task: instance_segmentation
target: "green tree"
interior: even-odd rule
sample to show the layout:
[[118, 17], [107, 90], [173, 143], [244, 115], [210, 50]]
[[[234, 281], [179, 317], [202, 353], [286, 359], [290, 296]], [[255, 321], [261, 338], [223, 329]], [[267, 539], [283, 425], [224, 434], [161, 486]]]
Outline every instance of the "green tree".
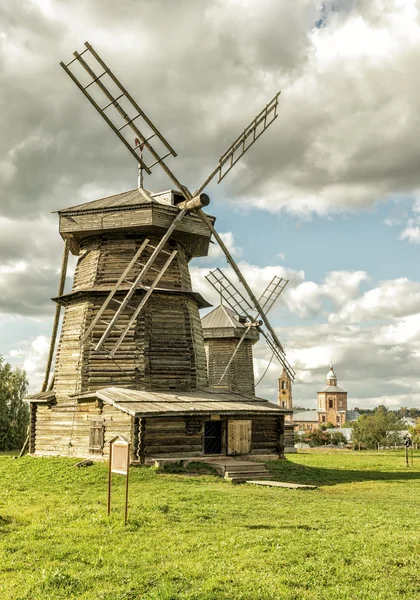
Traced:
[[409, 433], [411, 433], [413, 437], [412, 438], [413, 443], [417, 445], [420, 444], [420, 419], [419, 417], [416, 421], [415, 426], [411, 427], [409, 427]]
[[389, 437], [388, 432], [404, 429], [402, 422], [394, 412], [387, 410], [385, 406], [380, 406], [370, 415], [364, 414], [360, 416], [354, 424], [352, 430], [352, 440], [355, 446], [359, 445], [371, 449], [376, 448], [378, 444], [387, 444]]
[[27, 390], [27, 380], [25, 371], [21, 369], [12, 369], [11, 365], [0, 356], [0, 450], [8, 450], [15, 449], [23, 445], [26, 435], [29, 418], [29, 413], [28, 408], [22, 400]]

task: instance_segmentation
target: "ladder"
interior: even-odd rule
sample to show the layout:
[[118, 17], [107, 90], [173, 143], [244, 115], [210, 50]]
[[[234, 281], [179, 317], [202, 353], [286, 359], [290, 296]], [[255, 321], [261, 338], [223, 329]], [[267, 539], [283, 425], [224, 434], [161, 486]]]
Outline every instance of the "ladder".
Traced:
[[[167, 157], [171, 156], [176, 157], [177, 153], [140, 107], [134, 99], [90, 44], [85, 41], [85, 49], [81, 52], [74, 52], [74, 59], [67, 63], [59, 62], [62, 67], [130, 152], [145, 171], [150, 174], [152, 169], [156, 164], [160, 165], [185, 197], [189, 199], [184, 188], [164, 162]], [[143, 161], [143, 147], [148, 150], [154, 162], [148, 165]], [[136, 140], [133, 148], [128, 136], [134, 134]], [[98, 102], [98, 95], [101, 99], [105, 96], [105, 104]], [[84, 84], [83, 78], [87, 79], [88, 83]], [[154, 145], [149, 141], [153, 140]]]
[[286, 286], [289, 281], [278, 276], [274, 276], [270, 283], [268, 285], [258, 301], [265, 314], [269, 312], [275, 302]]
[[[98, 342], [94, 346], [94, 351], [105, 350], [103, 346], [114, 328], [121, 332], [120, 336], [114, 346], [110, 351], [106, 351], [109, 356], [113, 357], [139, 314], [143, 308], [169, 266], [177, 254], [177, 250], [169, 252], [160, 248], [151, 244], [149, 239], [145, 239], [118, 280], [112, 288], [103, 304], [92, 321], [81, 339], [81, 344], [85, 343], [98, 322], [105, 323], [106, 327], [105, 331]], [[102, 315], [111, 302], [115, 302], [119, 305], [117, 310], [112, 318], [109, 322], [102, 319]], [[133, 311], [127, 325], [122, 329], [115, 326], [127, 308]], [[130, 301], [137, 289], [142, 289], [147, 290], [139, 305], [135, 307], [130, 304]], [[150, 270], [156, 272], [157, 274], [150, 287], [146, 288], [142, 285], [142, 281]], [[161, 269], [157, 269], [152, 266], [159, 253], [167, 256], [167, 260]], [[114, 297], [117, 292], [120, 291], [122, 286], [129, 283], [130, 287], [122, 301], [118, 300]], [[149, 259], [145, 264], [138, 261], [147, 248], [154, 251]], [[136, 265], [142, 267], [140, 272], [133, 281], [129, 280], [130, 273]]]

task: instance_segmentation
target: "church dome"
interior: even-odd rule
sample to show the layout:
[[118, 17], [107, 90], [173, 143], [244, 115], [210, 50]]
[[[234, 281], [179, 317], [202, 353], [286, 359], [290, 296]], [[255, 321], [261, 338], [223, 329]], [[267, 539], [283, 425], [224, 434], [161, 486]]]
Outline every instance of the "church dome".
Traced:
[[327, 376], [327, 380], [334, 379], [336, 379], [336, 376], [334, 372], [333, 367], [332, 361], [331, 360], [330, 366], [330, 370]]

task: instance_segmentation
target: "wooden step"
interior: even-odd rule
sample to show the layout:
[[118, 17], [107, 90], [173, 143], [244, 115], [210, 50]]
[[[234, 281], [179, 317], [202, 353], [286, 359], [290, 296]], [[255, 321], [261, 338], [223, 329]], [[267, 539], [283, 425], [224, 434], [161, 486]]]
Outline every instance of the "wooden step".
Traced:
[[269, 472], [264, 465], [260, 464], [255, 464], [247, 465], [238, 463], [232, 469], [230, 465], [225, 468], [224, 478], [228, 480], [236, 483], [243, 482], [250, 480], [268, 480], [271, 476]]
[[239, 464], [231, 465], [225, 465], [225, 471], [233, 472], [238, 471], [247, 471], [251, 472], [256, 471], [261, 471], [266, 470], [265, 466], [261, 464], [255, 463], [250, 464], [238, 463]]

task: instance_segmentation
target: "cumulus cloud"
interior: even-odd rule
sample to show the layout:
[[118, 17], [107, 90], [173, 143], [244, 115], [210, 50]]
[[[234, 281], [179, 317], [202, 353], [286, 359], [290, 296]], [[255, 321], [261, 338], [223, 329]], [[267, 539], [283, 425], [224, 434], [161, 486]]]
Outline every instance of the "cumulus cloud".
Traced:
[[[55, 0], [49, 2], [3, 3], [1, 10], [2, 24], [1, 98], [8, 110], [0, 138], [0, 176], [6, 192], [3, 203], [4, 214], [15, 215], [21, 207], [32, 213], [69, 203], [83, 185], [102, 185], [109, 193], [135, 185], [136, 164], [56, 63], [70, 60], [71, 54], [88, 37], [179, 152], [180, 158], [171, 164], [183, 181], [193, 187], [208, 175], [221, 153], [280, 87], [279, 117], [257, 147], [246, 154], [223, 185], [228, 198], [242, 197], [249, 205], [276, 212], [286, 210], [304, 215], [313, 212], [324, 214], [359, 209], [399, 193], [410, 193], [420, 185], [417, 166], [420, 158], [416, 135], [418, 88], [414, 83], [420, 51], [420, 29], [417, 6], [413, 1], [325, 2], [323, 10], [314, 0], [302, 0], [291, 11], [287, 0], [263, 0], [257, 3], [232, 0], [153, 2], [126, 0], [120, 3], [76, 0], [71, 5]], [[167, 187], [167, 181], [156, 168], [150, 187]]]
[[406, 278], [400, 278], [383, 282], [378, 286], [367, 291], [361, 296], [344, 304], [339, 312], [330, 316], [330, 322], [335, 323], [339, 322], [354, 323], [376, 319], [376, 320], [394, 318], [417, 313], [420, 307], [420, 283], [410, 281]]
[[30, 393], [35, 393], [39, 391], [43, 381], [49, 348], [49, 339], [45, 336], [38, 336], [33, 339], [22, 342], [18, 347], [11, 349], [9, 353], [5, 358], [14, 364], [18, 364], [26, 371], [30, 385]]
[[[344, 211], [363, 210], [389, 198], [414, 198], [410, 218], [390, 217], [387, 224], [402, 226], [401, 240], [419, 243], [420, 148], [417, 138], [419, 91], [417, 73], [420, 56], [420, 30], [418, 6], [414, 0], [327, 0], [322, 3], [306, 0], [295, 3], [291, 12], [289, 0], [181, 0], [177, 2], [137, 0], [72, 0], [36, 0], [18, 3], [7, 0], [0, 5], [0, 60], [2, 120], [0, 126], [0, 180], [2, 191], [0, 210], [0, 313], [24, 315], [29, 320], [52, 311], [48, 298], [56, 294], [61, 245], [50, 211], [136, 187], [137, 165], [58, 65], [59, 60], [70, 61], [74, 49], [82, 50], [85, 38], [91, 42], [180, 154], [168, 162], [181, 181], [194, 189], [215, 166], [220, 155], [280, 88], [279, 117], [223, 182], [222, 192], [229, 202], [241, 198], [241, 206], [273, 212], [288, 211], [308, 220], [315, 213], [328, 218]], [[412, 403], [420, 404], [417, 374], [419, 353], [418, 284], [404, 278], [372, 284], [364, 269], [336, 270], [318, 280], [297, 269], [272, 264], [263, 268], [241, 261], [240, 266], [258, 297], [275, 274], [290, 280], [271, 315], [298, 376], [294, 401], [312, 403], [317, 386], [323, 383], [330, 358], [335, 361], [341, 384], [358, 403], [373, 402], [382, 396], [404, 400], [413, 389]], [[29, 337], [13, 359], [25, 361], [31, 376], [39, 382], [44, 342]], [[211, 267], [192, 267], [194, 288], [215, 304], [220, 300], [204, 277]], [[258, 390], [268, 397], [275, 398], [279, 368], [272, 363]], [[272, 356], [262, 342], [255, 347], [257, 379], [263, 373]], [[145, 186], [155, 191], [168, 188], [168, 179], [156, 165]], [[242, 254], [228, 226], [223, 238], [239, 260]], [[210, 262], [221, 257], [214, 246]]]
[[[242, 247], [236, 246], [233, 233], [230, 231], [227, 232], [223, 233], [218, 232], [219, 235], [233, 257], [237, 258], [242, 252]], [[224, 253], [220, 247], [216, 242], [210, 245], [208, 256], [208, 259], [212, 260], [218, 257], [224, 257]]]
[[[56, 230], [57, 226], [53, 219], [39, 218], [31, 221], [24, 219], [0, 217], [0, 228], [2, 233], [0, 237], [0, 314], [23, 315], [34, 317], [47, 314], [52, 311], [50, 298], [57, 294], [59, 272], [61, 264], [62, 242]], [[69, 286], [72, 272], [71, 267], [67, 273]]]

